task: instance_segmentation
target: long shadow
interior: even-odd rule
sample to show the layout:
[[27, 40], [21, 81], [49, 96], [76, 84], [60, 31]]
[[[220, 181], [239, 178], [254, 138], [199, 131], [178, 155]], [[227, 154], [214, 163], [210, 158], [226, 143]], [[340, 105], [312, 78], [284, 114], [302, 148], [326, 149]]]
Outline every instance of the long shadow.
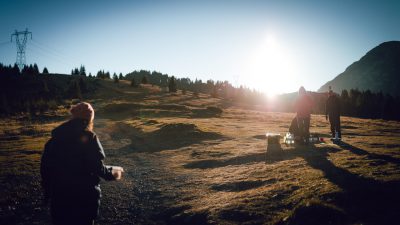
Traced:
[[[233, 157], [227, 159], [223, 159], [201, 160], [190, 162], [184, 165], [185, 168], [194, 169], [206, 169], [238, 165], [261, 162], [272, 163], [279, 161], [288, 160], [293, 159], [297, 155], [286, 153], [289, 151], [284, 151], [280, 145], [268, 145], [266, 152], [249, 154]], [[254, 136], [254, 138], [263, 138], [258, 136]]]
[[357, 155], [365, 155], [370, 159], [374, 159], [383, 160], [387, 162], [393, 163], [399, 165], [400, 165], [400, 159], [387, 155], [383, 155], [369, 152], [360, 148], [354, 146], [348, 143], [342, 141], [337, 143], [342, 149], [347, 150]]
[[231, 182], [220, 184], [215, 184], [211, 186], [211, 190], [212, 189], [216, 191], [233, 192], [238, 192], [252, 189], [260, 187], [268, 184], [272, 184], [278, 182], [277, 179], [271, 178], [273, 179], [265, 180], [261, 180], [247, 181], [247, 180], [235, 182]]
[[188, 163], [184, 165], [185, 168], [194, 169], [205, 169], [223, 167], [231, 165], [239, 165], [258, 162], [262, 162], [265, 161], [265, 153], [258, 153], [254, 154], [250, 154], [242, 156], [234, 157], [228, 159], [222, 160], [203, 160], [195, 161]]
[[[302, 157], [311, 167], [322, 171], [327, 179], [331, 182], [339, 186], [343, 191], [327, 195], [324, 197], [332, 199], [334, 203], [345, 211], [347, 216], [346, 220], [350, 223], [375, 224], [394, 224], [398, 223], [398, 213], [400, 209], [400, 181], [392, 181], [386, 182], [360, 176], [352, 173], [345, 169], [337, 167], [328, 158], [328, 153], [339, 151], [337, 148], [325, 147], [321, 148], [313, 147], [305, 148], [303, 147], [294, 149], [291, 154]], [[357, 149], [359, 153], [371, 155], [371, 154], [361, 149]]]
[[[341, 149], [330, 147], [300, 146], [296, 148], [269, 155], [265, 159], [265, 153], [258, 153], [235, 157], [223, 160], [201, 160], [188, 163], [183, 167], [193, 169], [203, 169], [223, 167], [233, 165], [238, 165], [261, 162], [265, 161], [268, 164], [275, 163], [280, 161], [293, 159], [299, 157], [303, 158], [310, 167], [322, 171], [325, 178], [339, 187], [343, 191], [322, 195], [322, 199], [331, 199], [330, 203], [334, 204], [345, 211], [343, 218], [338, 219], [336, 224], [370, 224], [399, 224], [398, 212], [400, 212], [400, 181], [381, 181], [361, 176], [353, 173], [343, 168], [338, 167], [328, 158], [329, 154], [341, 151]], [[399, 163], [398, 159], [388, 156], [371, 153], [348, 144], [343, 148], [355, 154], [362, 155], [366, 155], [373, 159], [384, 160], [394, 163]], [[237, 191], [234, 187], [239, 186], [235, 184], [226, 184], [213, 187], [211, 188], [221, 191]], [[307, 224], [324, 224], [333, 222], [321, 217], [314, 223]], [[318, 207], [316, 211], [310, 210], [306, 216], [313, 217], [318, 217]], [[250, 183], [242, 189], [263, 185], [263, 183]]]

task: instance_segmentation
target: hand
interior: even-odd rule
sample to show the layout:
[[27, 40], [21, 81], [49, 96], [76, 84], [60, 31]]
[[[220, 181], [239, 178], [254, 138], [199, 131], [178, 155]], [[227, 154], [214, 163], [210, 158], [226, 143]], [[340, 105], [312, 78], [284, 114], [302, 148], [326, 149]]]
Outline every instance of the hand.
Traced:
[[112, 175], [114, 176], [115, 180], [120, 180], [122, 176], [122, 174], [124, 171], [125, 170], [121, 167], [112, 167]]

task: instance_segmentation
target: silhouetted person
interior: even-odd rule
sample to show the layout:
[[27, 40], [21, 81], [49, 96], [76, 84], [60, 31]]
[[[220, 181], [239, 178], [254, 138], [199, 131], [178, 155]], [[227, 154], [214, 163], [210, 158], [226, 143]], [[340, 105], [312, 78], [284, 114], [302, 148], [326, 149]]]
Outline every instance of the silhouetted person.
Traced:
[[297, 120], [298, 130], [301, 142], [305, 141], [307, 144], [309, 140], [309, 134], [310, 120], [313, 103], [310, 96], [306, 93], [306, 91], [304, 87], [300, 87], [298, 94], [298, 96], [295, 102], [295, 109], [297, 114], [296, 116]]
[[73, 224], [78, 225], [82, 225], [93, 224], [95, 219], [98, 215], [100, 203], [101, 192], [99, 184], [101, 177], [106, 180], [111, 180], [120, 179], [121, 175], [121, 171], [117, 171], [111, 167], [107, 167], [102, 163], [105, 156], [102, 146], [93, 130], [94, 111], [91, 105], [87, 103], [80, 103], [71, 108], [72, 119], [62, 124], [53, 130], [51, 139], [46, 143], [41, 162], [41, 167], [42, 185], [46, 202], [50, 199], [50, 204], [52, 220], [55, 225]]
[[340, 117], [340, 101], [337, 95], [331, 90], [329, 92], [329, 96], [326, 102], [326, 117], [327, 121], [329, 119], [332, 138], [335, 138], [336, 131], [338, 133], [338, 137], [340, 140], [341, 136], [341, 132]]
[[293, 118], [289, 128], [289, 133], [293, 134], [295, 137], [300, 135], [299, 132], [298, 122], [297, 121], [297, 117], [296, 117], [294, 118]]

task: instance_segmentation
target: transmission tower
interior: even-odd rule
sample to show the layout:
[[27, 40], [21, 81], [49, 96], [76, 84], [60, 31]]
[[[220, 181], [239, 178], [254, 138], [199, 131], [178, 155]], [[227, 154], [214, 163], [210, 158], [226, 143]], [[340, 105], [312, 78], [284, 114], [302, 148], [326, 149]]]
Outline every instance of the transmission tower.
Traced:
[[26, 63], [26, 59], [25, 52], [28, 35], [30, 35], [31, 40], [32, 38], [32, 32], [29, 32], [27, 28], [25, 31], [20, 31], [14, 30], [16, 31], [12, 34], [11, 35], [11, 43], [15, 35], [15, 39], [17, 48], [17, 54], [16, 63], [20, 70], [22, 70]]

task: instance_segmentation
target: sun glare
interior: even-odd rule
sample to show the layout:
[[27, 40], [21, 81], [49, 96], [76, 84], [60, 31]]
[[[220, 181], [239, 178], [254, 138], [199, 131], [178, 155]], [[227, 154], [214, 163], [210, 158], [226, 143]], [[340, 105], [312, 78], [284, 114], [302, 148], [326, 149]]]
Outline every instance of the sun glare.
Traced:
[[243, 77], [242, 82], [249, 86], [265, 93], [271, 97], [281, 93], [290, 92], [297, 89], [296, 66], [294, 60], [293, 60], [289, 50], [273, 35], [267, 35], [267, 37], [258, 44], [252, 54], [247, 59], [247, 64], [244, 72], [245, 76]]

